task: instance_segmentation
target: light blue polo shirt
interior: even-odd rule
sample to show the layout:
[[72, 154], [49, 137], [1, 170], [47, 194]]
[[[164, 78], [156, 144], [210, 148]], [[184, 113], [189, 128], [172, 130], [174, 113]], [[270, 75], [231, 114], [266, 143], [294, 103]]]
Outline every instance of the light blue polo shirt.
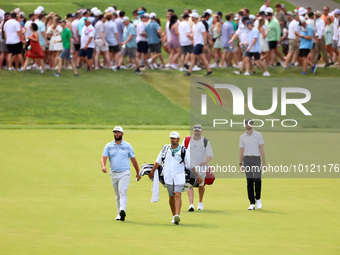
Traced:
[[122, 141], [118, 146], [114, 141], [107, 143], [104, 149], [102, 157], [103, 156], [108, 157], [109, 159], [110, 164], [110, 168], [112, 172], [122, 172], [128, 170], [130, 170], [130, 163], [129, 159], [131, 158], [135, 158], [135, 155], [132, 146], [128, 143], [123, 140]]
[[42, 32], [45, 32], [46, 30], [45, 25], [43, 21], [40, 20], [36, 22], [37, 26], [38, 26], [39, 40], [40, 45], [42, 46], [46, 44], [45, 38], [43, 37]]
[[252, 53], [257, 53], [255, 52], [259, 53], [261, 52], [261, 48], [259, 35], [259, 31], [258, 29], [254, 27], [249, 34], [249, 46], [252, 43], [255, 38], [257, 38], [256, 42], [255, 43], [252, 47], [249, 52]]
[[82, 17], [79, 21], [77, 27], [79, 36], [81, 36], [83, 27], [85, 26], [85, 17]]
[[147, 24], [144, 29], [144, 30], [147, 34], [148, 42], [148, 44], [158, 44], [160, 41], [160, 39], [157, 32], [158, 31], [160, 27], [158, 23], [152, 20], [152, 21]]
[[123, 41], [126, 41], [130, 35], [133, 35], [132, 39], [126, 44], [128, 48], [137, 48], [136, 35], [136, 27], [131, 23], [129, 23], [129, 25], [125, 27], [123, 34]]
[[[304, 38], [300, 38], [300, 49], [312, 49], [313, 47], [313, 40], [308, 40]], [[300, 30], [300, 34], [304, 36], [313, 36], [313, 29], [308, 23], [304, 29], [301, 25]]]

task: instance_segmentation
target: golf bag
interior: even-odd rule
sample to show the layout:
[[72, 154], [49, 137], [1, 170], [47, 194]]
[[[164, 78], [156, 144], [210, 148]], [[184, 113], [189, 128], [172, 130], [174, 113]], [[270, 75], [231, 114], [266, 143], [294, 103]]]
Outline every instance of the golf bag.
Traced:
[[[182, 190], [183, 192], [188, 190], [192, 187], [196, 187], [198, 186], [197, 179], [195, 175], [190, 169], [186, 168], [185, 169], [185, 183]], [[144, 163], [141, 168], [140, 173], [141, 176], [148, 175], [153, 167], [154, 165], [155, 164], [150, 164]], [[163, 167], [161, 164], [158, 168], [159, 180], [162, 185], [165, 186], [164, 178]]]

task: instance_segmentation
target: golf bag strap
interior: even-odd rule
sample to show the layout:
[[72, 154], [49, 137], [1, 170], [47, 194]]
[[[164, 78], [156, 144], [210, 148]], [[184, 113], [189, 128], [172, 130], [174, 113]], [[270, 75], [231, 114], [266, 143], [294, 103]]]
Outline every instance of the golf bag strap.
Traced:
[[167, 145], [163, 145], [162, 152], [161, 151], [162, 160], [163, 165], [164, 163], [165, 157], [168, 150], [170, 146], [168, 143]]

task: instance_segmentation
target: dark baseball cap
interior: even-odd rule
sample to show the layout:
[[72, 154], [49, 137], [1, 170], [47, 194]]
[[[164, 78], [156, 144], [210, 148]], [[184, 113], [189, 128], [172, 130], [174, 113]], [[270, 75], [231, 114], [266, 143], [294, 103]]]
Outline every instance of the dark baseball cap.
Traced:
[[170, 9], [165, 10], [168, 12], [174, 13], [174, 10], [170, 8]]
[[266, 12], [262, 11], [260, 13], [259, 11], [259, 16], [262, 16], [266, 14], [264, 13]]
[[215, 14], [222, 16], [223, 15], [221, 11], [217, 11]]
[[189, 15], [186, 13], [182, 15], [183, 20], [184, 19], [189, 18]]

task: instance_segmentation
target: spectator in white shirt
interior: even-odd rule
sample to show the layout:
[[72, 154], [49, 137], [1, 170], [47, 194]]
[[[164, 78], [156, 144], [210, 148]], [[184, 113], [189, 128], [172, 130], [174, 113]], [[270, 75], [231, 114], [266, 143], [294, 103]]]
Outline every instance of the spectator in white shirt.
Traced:
[[321, 16], [322, 15], [320, 11], [316, 11], [315, 14], [317, 19], [316, 22], [316, 37], [315, 48], [315, 52], [313, 60], [314, 65], [315, 64], [317, 64], [319, 55], [321, 50], [325, 63], [326, 63], [325, 67], [327, 67], [331, 65], [326, 49], [325, 44], [325, 23]]
[[141, 61], [143, 55], [144, 63], [147, 64], [148, 54], [148, 40], [144, 31], [145, 26], [149, 19], [149, 14], [147, 13], [143, 13], [145, 14], [141, 15], [140, 20], [137, 25], [136, 31], [137, 35], [136, 39], [137, 45], [137, 57], [141, 65]]
[[333, 51], [337, 57], [339, 54], [339, 53], [337, 49], [338, 41], [338, 28], [340, 23], [339, 22], [340, 11], [339, 9], [335, 9], [337, 10], [334, 10], [334, 17], [333, 28], [333, 32], [332, 45]]
[[85, 25], [82, 30], [81, 39], [81, 48], [79, 52], [80, 59], [87, 64], [88, 68], [88, 71], [92, 71], [93, 61], [93, 52], [95, 47], [94, 38], [95, 34], [95, 30], [93, 26], [91, 25], [91, 21], [87, 18], [85, 18]]
[[34, 13], [30, 13], [29, 16], [29, 20], [27, 20], [24, 26], [24, 31], [25, 37], [30, 37], [32, 33], [31, 29], [30, 28], [31, 24], [33, 21], [34, 17]]
[[79, 35], [78, 28], [77, 28], [81, 14], [78, 12], [76, 13], [75, 14], [74, 19], [71, 24], [72, 39], [73, 47], [74, 45], [73, 60], [74, 62], [77, 67], [81, 64], [79, 62], [80, 60], [79, 56], [80, 44], [80, 40]]
[[198, 58], [198, 61], [201, 61], [203, 65], [207, 68], [207, 76], [212, 74], [212, 72], [208, 62], [203, 52], [204, 47], [206, 47], [207, 37], [206, 29], [204, 25], [200, 20], [199, 22], [199, 16], [197, 12], [191, 14], [192, 19], [194, 23], [192, 36], [194, 43], [194, 47], [193, 52], [191, 56], [191, 63], [190, 67], [188, 71], [185, 75], [189, 77], [194, 66], [196, 57]]
[[259, 11], [262, 12], [263, 11], [264, 13], [269, 6], [270, 8], [270, 5], [271, 1], [269, 0], [265, 0], [264, 4], [260, 7]]
[[299, 50], [298, 41], [298, 35], [300, 27], [299, 20], [299, 16], [296, 12], [293, 16], [293, 20], [289, 23], [288, 28], [288, 29], [289, 51], [287, 56], [286, 57], [285, 63], [283, 67], [286, 68], [287, 68], [289, 63], [291, 59], [293, 56], [292, 63], [295, 63], [296, 60], [298, 55]]
[[179, 25], [179, 35], [181, 50], [181, 64], [180, 71], [186, 71], [190, 67], [187, 65], [190, 60], [190, 54], [191, 56], [193, 50], [193, 46], [191, 40], [190, 41], [191, 31], [191, 27], [189, 21], [188, 23], [189, 15], [184, 13], [182, 17], [182, 21]]
[[[18, 69], [19, 69], [19, 62], [23, 67], [23, 60], [22, 53], [23, 45], [21, 41], [22, 34], [21, 27], [19, 23], [16, 19], [18, 15], [14, 12], [12, 12], [11, 15], [11, 19], [6, 22], [3, 29], [4, 34], [6, 42], [6, 45], [8, 49], [7, 62], [8, 60], [8, 70], [13, 70], [12, 63], [13, 65], [13, 60], [15, 60], [17, 70]], [[20, 70], [22, 70], [22, 66], [21, 68]]]

